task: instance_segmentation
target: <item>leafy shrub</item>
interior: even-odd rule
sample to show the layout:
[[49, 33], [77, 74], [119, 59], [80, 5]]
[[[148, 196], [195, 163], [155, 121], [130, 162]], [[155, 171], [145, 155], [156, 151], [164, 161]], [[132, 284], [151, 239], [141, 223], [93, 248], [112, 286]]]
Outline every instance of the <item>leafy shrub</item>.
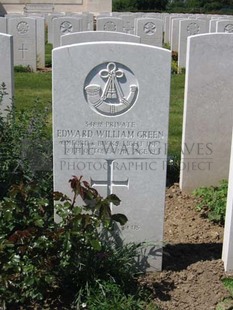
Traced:
[[224, 224], [226, 209], [228, 183], [226, 180], [222, 180], [219, 185], [220, 186], [202, 187], [194, 191], [193, 195], [200, 198], [199, 204], [198, 202], [197, 206], [197, 209], [204, 212], [204, 216], [206, 216], [212, 221], [220, 224]]
[[[80, 307], [83, 303], [87, 303], [93, 291], [100, 290], [104, 282], [108, 283], [107, 287], [116, 285], [117, 289], [121, 290], [128, 296], [135, 287], [135, 274], [139, 271], [135, 259], [137, 252], [138, 245], [132, 244], [122, 246], [114, 232], [115, 223], [125, 224], [127, 218], [122, 214], [111, 214], [110, 203], [117, 205], [121, 202], [114, 194], [110, 195], [104, 199], [86, 182], [74, 176], [70, 181], [74, 196], [72, 200], [60, 193], [55, 193], [54, 197], [57, 202], [55, 207], [60, 219], [60, 223], [54, 223], [52, 213], [53, 205], [48, 198], [42, 198], [35, 183], [27, 182], [12, 186], [8, 197], [4, 198], [0, 204], [0, 293], [2, 304], [4, 301], [8, 309], [17, 309], [21, 306], [31, 306], [35, 304], [44, 306], [45, 300], [50, 306], [62, 305], [70, 307], [74, 305]], [[85, 203], [82, 207], [76, 206], [76, 200], [80, 196]]]
[[[122, 241], [116, 233], [116, 224], [125, 224], [127, 218], [122, 214], [111, 214], [110, 204], [119, 204], [120, 200], [114, 195], [103, 198], [88, 183], [74, 176], [70, 181], [74, 196], [72, 200], [60, 193], [52, 193], [51, 148], [51, 137], [47, 129], [47, 112], [39, 108], [40, 102], [36, 99], [30, 111], [9, 110], [6, 116], [0, 115], [0, 167], [1, 171], [0, 178], [0, 307], [7, 309], [30, 309], [34, 308], [57, 309], [83, 309], [83, 305], [87, 304], [91, 308], [95, 303], [95, 294], [100, 298], [100, 291], [109, 297], [109, 287], [114, 288], [113, 292], [114, 296], [112, 304], [115, 306], [120, 294], [123, 301], [133, 309], [136, 304], [141, 302], [141, 296], [137, 295], [137, 281], [136, 276], [139, 271], [135, 258], [138, 252], [139, 245], [134, 244], [122, 245]], [[3, 84], [0, 93], [0, 103], [7, 91]], [[54, 223], [54, 200], [56, 212], [60, 219], [59, 223]], [[83, 206], [76, 206], [76, 200], [79, 196], [84, 202]]]
[[233, 277], [226, 277], [228, 278], [223, 278], [222, 281], [225, 287], [227, 288], [233, 298]]
[[[23, 179], [33, 180], [40, 179], [46, 181], [47, 179], [47, 186], [51, 188], [52, 174], [52, 145], [51, 136], [48, 130], [47, 118], [48, 112], [47, 110], [40, 110], [40, 101], [36, 100], [32, 105], [30, 110], [18, 110], [14, 108], [8, 110], [6, 116], [0, 115], [0, 172], [0, 199], [7, 195], [8, 190], [12, 184], [18, 184]], [[0, 104], [5, 92], [4, 87], [1, 87], [0, 92]], [[45, 182], [41, 181], [41, 185], [45, 186]]]

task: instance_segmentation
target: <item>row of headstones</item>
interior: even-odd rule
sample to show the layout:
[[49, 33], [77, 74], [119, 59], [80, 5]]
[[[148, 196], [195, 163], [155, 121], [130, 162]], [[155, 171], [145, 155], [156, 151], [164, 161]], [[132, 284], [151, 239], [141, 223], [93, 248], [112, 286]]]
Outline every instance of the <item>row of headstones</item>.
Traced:
[[170, 43], [171, 47], [171, 50], [178, 53], [178, 68], [185, 68], [186, 62], [187, 40], [188, 36], [206, 33], [220, 32], [231, 33], [233, 30], [233, 16], [215, 16], [185, 15], [173, 15], [166, 17], [165, 30], [166, 28], [164, 39], [165, 42]]
[[40, 17], [30, 18], [24, 17], [26, 18], [21, 18], [15, 17], [8, 18], [0, 17], [0, 33], [5, 33], [13, 36], [14, 56], [14, 65], [30, 66], [33, 71], [36, 71], [37, 67], [45, 67], [45, 23], [44, 18]]
[[168, 19], [170, 27], [169, 30], [169, 38], [164, 38], [170, 43], [172, 51], [178, 52], [178, 68], [185, 68], [186, 63], [187, 41], [187, 37], [191, 35], [195, 35], [205, 33], [221, 32], [230, 33], [233, 31], [233, 20], [232, 16], [204, 16], [198, 17], [199, 15], [195, 16], [191, 15], [185, 16], [172, 16]]
[[[8, 15], [4, 18], [0, 18], [0, 32], [13, 35], [14, 39], [14, 61], [15, 65], [29, 66], [35, 71], [37, 67], [45, 67], [45, 20], [48, 27], [48, 42], [53, 44], [54, 48], [62, 45], [61, 36], [75, 32], [89, 31], [93, 30], [94, 25], [93, 21], [94, 15], [89, 13], [67, 15], [61, 14], [54, 14], [46, 15], [46, 20], [43, 16], [32, 15], [29, 17], [24, 17], [12, 14]], [[171, 16], [167, 14], [148, 14], [137, 13], [133, 14], [117, 14], [118, 17], [101, 15], [97, 17], [96, 26], [97, 30], [101, 31], [122, 32], [139, 35], [141, 44], [142, 43], [161, 47], [163, 42], [163, 30], [166, 36], [167, 23], [172, 25], [171, 37], [172, 50], [175, 50], [175, 44], [177, 36], [177, 29], [179, 29], [179, 67], [185, 67], [186, 52], [187, 36], [199, 33], [206, 32], [208, 22], [200, 19], [192, 20], [181, 20], [177, 17]], [[223, 27], [223, 21], [216, 24]], [[228, 23], [228, 31], [230, 29]]]
[[[0, 33], [5, 33], [9, 34], [13, 36], [14, 46], [14, 64], [16, 65], [29, 66], [34, 72], [39, 67], [45, 67], [45, 26], [47, 22], [49, 26], [52, 25], [53, 17], [48, 15], [46, 18], [36, 15], [32, 15], [29, 17], [24, 16], [21, 14], [11, 14], [0, 18]], [[62, 21], [60, 19], [59, 28], [60, 33], [65, 32], [70, 27], [71, 31], [76, 31], [75, 24], [73, 29], [65, 17]], [[88, 19], [89, 15], [84, 14], [79, 18], [73, 18], [74, 21], [79, 24], [82, 24], [81, 29], [88, 29]], [[81, 27], [77, 27], [77, 31], [79, 31]], [[51, 26], [48, 27], [50, 30]]]
[[[11, 14], [5, 17], [0, 18], [0, 33], [7, 33], [13, 35], [14, 43], [14, 64], [17, 65], [29, 66], [34, 72], [39, 67], [45, 67], [45, 20], [48, 25], [48, 42], [53, 44], [54, 48], [61, 45], [61, 36], [64, 35], [75, 32], [89, 31], [93, 30], [93, 14], [85, 14], [75, 14], [71, 15], [57, 14], [46, 15], [46, 20], [43, 16], [31, 15], [29, 18], [21, 15]], [[162, 46], [162, 21], [153, 22], [145, 18], [145, 22], [138, 22], [137, 32], [141, 37], [141, 42], [144, 43]], [[112, 31], [117, 31], [121, 29], [112, 29]], [[111, 23], [111, 22], [105, 20], [106, 24]], [[106, 31], [105, 27], [103, 25], [103, 30]], [[145, 32], [143, 30], [145, 25]], [[100, 26], [98, 30], [102, 29]]]
[[[105, 31], [118, 32], [138, 35], [141, 39], [141, 43], [153, 45], [157, 46], [162, 47], [163, 35], [163, 21], [159, 19], [145, 17], [143, 18], [137, 18], [126, 15], [121, 17], [96, 17], [96, 25], [95, 29], [98, 31]], [[48, 42], [52, 43], [54, 48], [61, 45], [60, 38], [62, 36], [74, 32], [79, 32], [84, 30], [82, 27], [82, 22], [78, 18], [68, 17], [54, 17], [52, 23], [51, 31], [52, 37]], [[92, 24], [92, 29], [87, 29], [93, 31], [94, 29]]]
[[[118, 232], [124, 240], [138, 242], [152, 242], [152, 246], [147, 248], [143, 258], [151, 269], [161, 269], [161, 251], [166, 170], [166, 151], [169, 102], [170, 74], [170, 51], [133, 43], [94, 42], [80, 45], [72, 45], [54, 50], [54, 103], [54, 158], [55, 190], [64, 190], [67, 195], [71, 194], [68, 185], [64, 184], [64, 179], [69, 179], [73, 174], [82, 175], [104, 195], [112, 193], [119, 195], [123, 202], [124, 211], [130, 222]], [[233, 35], [220, 33], [192, 36], [188, 38], [188, 51], [183, 130], [180, 186], [183, 191], [189, 192], [201, 186], [217, 185], [221, 179], [228, 178], [233, 117], [233, 111], [231, 102], [233, 87], [233, 65], [231, 53], [233, 46]], [[227, 258], [233, 265], [232, 252], [225, 236], [224, 245], [227, 249]], [[82, 55], [86, 55], [88, 62], [82, 63]], [[225, 270], [232, 271], [232, 267], [228, 263]], [[226, 224], [226, 233], [230, 224]], [[117, 207], [112, 210], [117, 213]], [[224, 253], [223, 260], [227, 261]]]
[[[53, 50], [53, 75], [54, 177], [55, 190], [71, 194], [68, 184], [64, 184], [64, 180], [69, 180], [73, 174], [82, 175], [101, 191], [102, 196], [113, 192], [123, 200], [124, 210], [130, 221], [119, 233], [128, 241], [153, 241], [153, 246], [149, 250], [147, 263], [153, 268], [160, 269], [162, 261], [161, 255], [163, 227], [163, 217], [166, 177], [166, 160], [169, 101], [171, 52], [167, 50], [136, 43], [134, 35], [131, 42], [95, 42], [71, 45]], [[233, 114], [231, 101], [233, 96], [233, 65], [231, 52], [233, 47], [233, 34], [218, 33], [193, 36], [188, 38], [188, 51], [185, 93], [180, 186], [183, 191], [189, 192], [201, 186], [217, 185], [220, 180], [228, 178], [229, 168]], [[3, 49], [0, 55], [4, 55], [0, 62], [1, 66], [8, 64], [6, 55], [12, 55], [9, 42], [13, 37], [6, 35], [0, 35], [9, 43], [0, 45]], [[228, 245], [223, 261], [230, 260], [231, 265], [227, 265], [227, 270], [232, 272], [232, 250]], [[12, 72], [10, 65], [0, 70], [1, 78], [5, 82], [6, 72]], [[228, 231], [232, 228], [232, 217], [230, 224], [226, 224]], [[83, 54], [88, 61], [83, 62]], [[115, 33], [115, 35], [128, 35]]]
[[182, 137], [182, 142], [180, 182], [180, 188], [184, 191], [189, 193], [197, 188], [205, 186], [217, 186], [222, 179], [229, 179], [228, 201], [226, 217], [223, 250], [223, 261], [227, 272], [233, 272], [233, 200], [233, 186], [232, 182], [233, 174], [233, 157], [231, 172], [229, 173], [232, 134], [233, 116], [233, 107], [232, 103], [233, 91], [233, 63], [232, 59], [233, 39], [233, 34], [225, 33], [213, 33], [188, 37], [184, 107], [184, 111]]

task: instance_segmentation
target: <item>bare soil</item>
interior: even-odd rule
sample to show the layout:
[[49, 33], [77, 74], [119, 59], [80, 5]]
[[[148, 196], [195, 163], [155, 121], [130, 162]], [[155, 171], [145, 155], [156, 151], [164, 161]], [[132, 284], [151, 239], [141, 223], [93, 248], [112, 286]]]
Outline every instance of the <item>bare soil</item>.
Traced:
[[[153, 287], [156, 298], [156, 304], [163, 310], [210, 310], [215, 309], [218, 304], [230, 295], [229, 291], [225, 288], [221, 280], [226, 276], [221, 258], [223, 235], [223, 228], [210, 222], [203, 215], [205, 214], [196, 211], [197, 198], [181, 193], [177, 184], [167, 189], [166, 199], [165, 222], [165, 236], [164, 234], [165, 245], [163, 257], [163, 271], [159, 273], [148, 275], [145, 280], [149, 286]], [[233, 309], [233, 302], [232, 304], [220, 309], [226, 310]]]

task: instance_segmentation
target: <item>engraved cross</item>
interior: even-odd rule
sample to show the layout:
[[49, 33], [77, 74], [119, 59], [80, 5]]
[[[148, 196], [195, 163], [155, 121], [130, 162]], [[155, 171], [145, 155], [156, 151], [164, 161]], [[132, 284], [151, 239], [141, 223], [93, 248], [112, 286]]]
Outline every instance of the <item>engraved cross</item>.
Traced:
[[107, 162], [107, 180], [92, 180], [91, 178], [91, 186], [103, 186], [107, 187], [107, 196], [113, 193], [113, 187], [129, 187], [129, 179], [121, 181], [114, 181], [113, 178], [113, 164], [114, 160], [106, 160]]
[[25, 52], [24, 54], [24, 52], [28, 51], [28, 49], [24, 47], [24, 43], [22, 43], [22, 47], [18, 49], [18, 50], [22, 52], [22, 59], [24, 59]]

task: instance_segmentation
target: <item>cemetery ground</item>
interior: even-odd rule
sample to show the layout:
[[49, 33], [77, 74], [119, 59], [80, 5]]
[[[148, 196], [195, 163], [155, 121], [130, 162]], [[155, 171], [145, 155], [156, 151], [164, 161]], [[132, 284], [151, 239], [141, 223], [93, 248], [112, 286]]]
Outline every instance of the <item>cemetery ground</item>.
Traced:
[[[233, 308], [232, 298], [233, 294], [232, 287], [228, 291], [222, 280], [226, 277], [221, 259], [223, 232], [223, 226], [212, 223], [207, 219], [205, 209], [198, 213], [196, 207], [199, 199], [191, 195], [186, 195], [179, 190], [178, 185], [173, 183], [177, 181], [179, 168], [178, 166], [181, 140], [184, 80], [184, 74], [172, 76], [171, 104], [170, 113], [169, 142], [169, 156], [170, 164], [168, 168], [168, 186], [166, 194], [165, 222], [164, 237], [163, 272], [148, 274], [140, 278], [141, 287], [148, 287], [151, 295], [147, 305], [127, 301], [121, 296], [111, 295], [111, 298], [118, 300], [118, 305], [112, 308], [104, 300], [99, 300], [99, 307], [89, 308], [84, 305], [81, 309], [152, 309], [171, 310], [175, 309], [200, 310], [229, 310]], [[23, 111], [29, 109], [36, 98], [36, 104], [39, 110], [47, 107], [48, 134], [51, 134], [51, 72], [25, 73], [18, 71], [15, 75], [15, 103], [18, 109]], [[53, 305], [53, 309], [67, 309], [64, 307]], [[32, 309], [32, 307], [25, 305], [20, 309]], [[38, 306], [33, 309], [42, 309]]]

